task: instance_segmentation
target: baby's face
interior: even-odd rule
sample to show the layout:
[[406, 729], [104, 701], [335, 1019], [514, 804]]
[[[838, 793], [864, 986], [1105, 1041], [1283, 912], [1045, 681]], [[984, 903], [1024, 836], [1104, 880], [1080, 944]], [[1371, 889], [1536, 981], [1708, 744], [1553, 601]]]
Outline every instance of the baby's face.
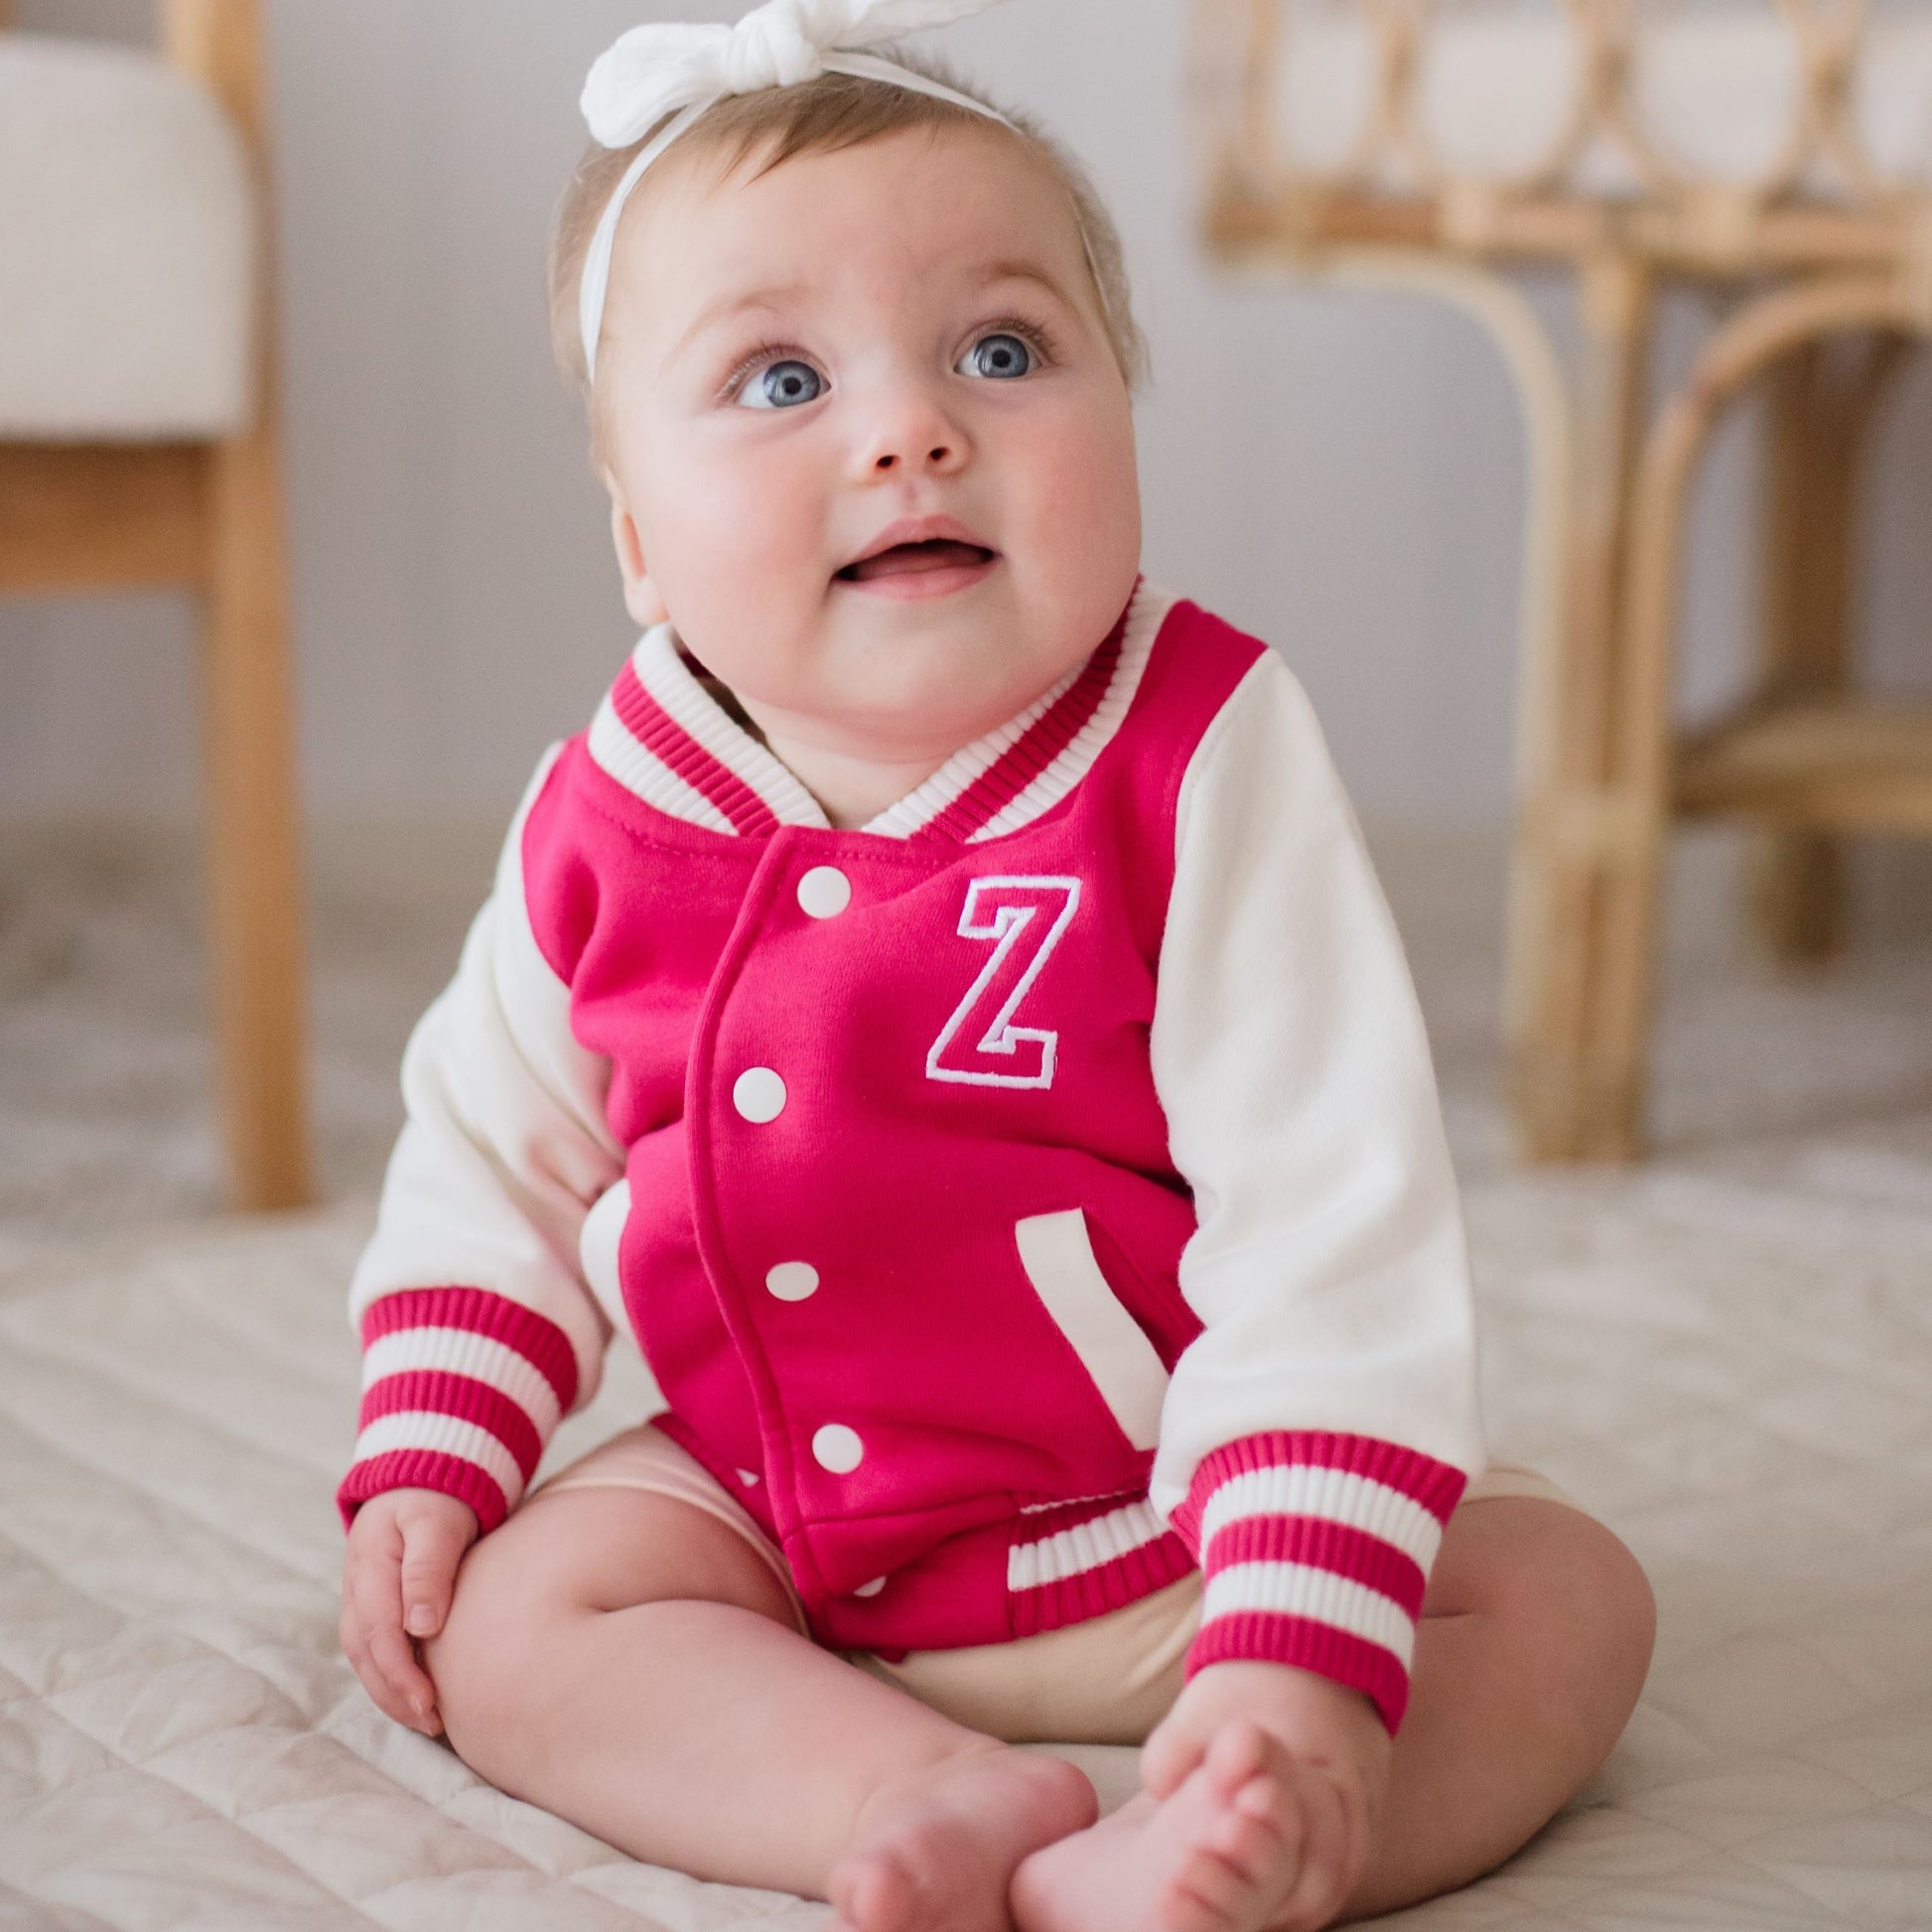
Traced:
[[646, 185], [622, 232], [607, 327], [607, 474], [631, 610], [644, 622], [666, 613], [689, 650], [763, 722], [831, 751], [874, 759], [938, 759], [1021, 710], [1092, 651], [1124, 608], [1137, 574], [1141, 532], [1130, 396], [1105, 331], [1072, 211], [1054, 177], [1001, 129], [918, 130], [722, 180], [706, 156]]

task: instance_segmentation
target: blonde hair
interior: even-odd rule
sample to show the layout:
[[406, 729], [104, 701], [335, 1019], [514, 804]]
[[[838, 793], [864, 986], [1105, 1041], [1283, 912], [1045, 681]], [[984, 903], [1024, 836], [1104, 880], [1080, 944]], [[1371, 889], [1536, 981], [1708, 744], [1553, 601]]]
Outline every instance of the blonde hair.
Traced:
[[[844, 150], [907, 129], [999, 128], [968, 108], [884, 81], [829, 71], [808, 82], [724, 98], [704, 114], [665, 157], [722, 157], [726, 174], [757, 161], [759, 176], [802, 156]], [[595, 430], [599, 421], [598, 398], [586, 366], [579, 312], [579, 287], [594, 231], [629, 163], [659, 128], [650, 129], [639, 143], [618, 151], [592, 145], [567, 186], [556, 218], [548, 268], [553, 349], [561, 369], [585, 397]], [[1123, 249], [1114, 222], [1080, 165], [1029, 117], [1001, 108], [1016, 138], [1040, 159], [1066, 192], [1081, 238], [1109, 344], [1131, 391], [1145, 380], [1148, 362], [1145, 341], [1134, 319]], [[898, 54], [896, 62], [993, 106], [979, 89], [965, 85], [932, 63]]]

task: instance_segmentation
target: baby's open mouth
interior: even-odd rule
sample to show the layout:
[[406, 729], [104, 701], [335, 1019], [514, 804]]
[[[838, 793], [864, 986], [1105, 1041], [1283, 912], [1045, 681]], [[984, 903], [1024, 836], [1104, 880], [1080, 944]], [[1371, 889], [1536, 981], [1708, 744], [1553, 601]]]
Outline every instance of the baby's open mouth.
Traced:
[[949, 538], [934, 539], [897, 544], [873, 556], [855, 561], [837, 572], [839, 580], [856, 583], [963, 569], [978, 569], [992, 562], [996, 553], [982, 546]]

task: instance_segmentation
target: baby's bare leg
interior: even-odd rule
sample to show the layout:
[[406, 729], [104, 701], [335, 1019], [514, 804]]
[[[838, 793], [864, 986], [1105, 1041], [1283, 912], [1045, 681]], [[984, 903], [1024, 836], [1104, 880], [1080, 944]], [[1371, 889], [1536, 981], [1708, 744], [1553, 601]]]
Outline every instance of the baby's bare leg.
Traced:
[[1396, 1742], [1390, 1789], [1364, 1875], [1346, 1916], [1369, 1917], [1469, 1882], [1513, 1855], [1601, 1766], [1629, 1719], [1648, 1669], [1654, 1635], [1654, 1602], [1641, 1569], [1612, 1533], [1582, 1512], [1536, 1498], [1494, 1498], [1457, 1510], [1435, 1568], [1418, 1636], [1409, 1709]]
[[1025, 1854], [1093, 1820], [1093, 1788], [1070, 1764], [1017, 1751], [958, 1725], [798, 1635], [781, 1586], [741, 1538], [706, 1512], [671, 1498], [628, 1489], [574, 1489], [536, 1498], [468, 1555], [445, 1632], [425, 1648], [450, 1739], [464, 1760], [502, 1789], [546, 1807], [636, 1857], [705, 1877], [834, 1898], [845, 1924], [870, 1932], [1004, 1932], [1009, 1874]]
[[[1389, 1788], [1369, 1839], [1366, 1865], [1340, 1916], [1370, 1917], [1467, 1883], [1514, 1853], [1604, 1760], [1636, 1703], [1650, 1655], [1653, 1609], [1643, 1574], [1613, 1535], [1586, 1515], [1550, 1501], [1499, 1497], [1467, 1506], [1453, 1515], [1432, 1576], [1416, 1645], [1409, 1712], [1391, 1755]], [[1294, 1748], [1256, 1685], [1254, 1704], [1217, 1730], [1206, 1761], [1162, 1801], [1145, 1792], [1096, 1826], [1030, 1856], [1018, 1873], [1012, 1900], [1021, 1932], [1265, 1932], [1287, 1924], [1301, 1932], [1333, 1919], [1332, 1905], [1304, 1909], [1286, 1903], [1300, 1882], [1301, 1850], [1335, 1836]]]

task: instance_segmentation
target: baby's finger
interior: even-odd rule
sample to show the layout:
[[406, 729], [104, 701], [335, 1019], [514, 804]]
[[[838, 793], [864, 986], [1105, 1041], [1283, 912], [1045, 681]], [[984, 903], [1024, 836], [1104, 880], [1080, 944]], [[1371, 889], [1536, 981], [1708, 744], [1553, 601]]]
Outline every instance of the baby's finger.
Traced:
[[389, 1687], [396, 1704], [376, 1700], [399, 1721], [430, 1731], [434, 1713], [435, 1691], [401, 1628], [400, 1596], [396, 1570], [386, 1562], [367, 1566], [357, 1576], [354, 1587], [355, 1608], [371, 1667]]
[[435, 1696], [433, 1685], [419, 1663], [408, 1639], [392, 1623], [369, 1632], [368, 1645], [371, 1662], [408, 1710], [405, 1721], [423, 1728], [431, 1728], [434, 1712]]
[[407, 1518], [402, 1526], [401, 1593], [406, 1631], [414, 1638], [428, 1638], [440, 1633], [448, 1617], [456, 1572], [469, 1541], [464, 1523], [440, 1513]]
[[367, 1695], [382, 1713], [394, 1722], [413, 1728], [420, 1727], [422, 1721], [411, 1708], [404, 1693], [390, 1681], [386, 1673], [376, 1661], [366, 1641], [359, 1638], [347, 1653]]
[[1167, 1720], [1153, 1731], [1142, 1746], [1140, 1769], [1144, 1787], [1153, 1798], [1164, 1801], [1185, 1780], [1202, 1760], [1205, 1741], [1182, 1726]]
[[420, 1667], [408, 1639], [392, 1627], [374, 1632], [369, 1646], [372, 1663], [386, 1681], [397, 1703], [391, 1713], [404, 1723], [434, 1737], [442, 1727], [436, 1711], [434, 1686]]
[[340, 1632], [344, 1651], [368, 1697], [385, 1716], [405, 1725], [413, 1725], [414, 1720], [405, 1703], [374, 1664], [360, 1629], [359, 1620], [345, 1613]]

